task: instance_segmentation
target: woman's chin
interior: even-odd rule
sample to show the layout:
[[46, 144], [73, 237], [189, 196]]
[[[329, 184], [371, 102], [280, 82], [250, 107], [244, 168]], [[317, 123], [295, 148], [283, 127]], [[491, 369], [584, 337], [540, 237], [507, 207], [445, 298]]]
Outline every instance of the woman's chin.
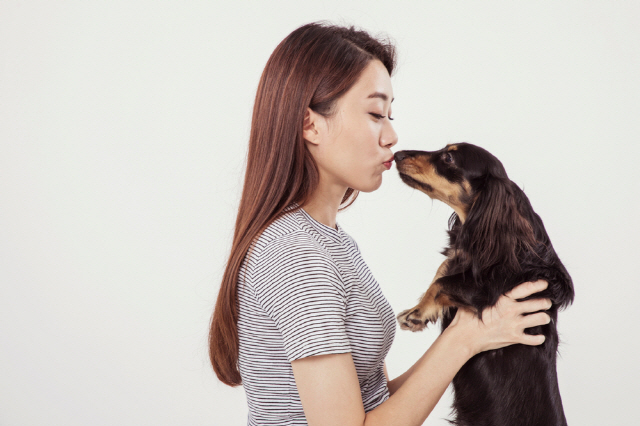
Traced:
[[358, 190], [358, 191], [367, 193], [372, 192], [376, 190], [381, 187], [382, 181], [382, 175], [378, 175], [377, 179], [373, 179], [371, 182], [367, 182], [362, 184], [357, 187], [352, 186], [352, 188]]

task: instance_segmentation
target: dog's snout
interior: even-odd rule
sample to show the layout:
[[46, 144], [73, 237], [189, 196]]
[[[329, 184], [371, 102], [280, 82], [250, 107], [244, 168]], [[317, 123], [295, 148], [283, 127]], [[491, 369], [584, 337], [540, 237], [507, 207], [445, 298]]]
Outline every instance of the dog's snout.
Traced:
[[399, 162], [405, 159], [419, 156], [422, 157], [429, 157], [431, 153], [429, 152], [424, 151], [408, 150], [402, 150], [404, 151], [399, 151], [394, 154], [394, 158], [396, 162]]
[[402, 161], [404, 159], [408, 157], [408, 155], [404, 152], [406, 151], [399, 151], [394, 154], [394, 158], [396, 162]]

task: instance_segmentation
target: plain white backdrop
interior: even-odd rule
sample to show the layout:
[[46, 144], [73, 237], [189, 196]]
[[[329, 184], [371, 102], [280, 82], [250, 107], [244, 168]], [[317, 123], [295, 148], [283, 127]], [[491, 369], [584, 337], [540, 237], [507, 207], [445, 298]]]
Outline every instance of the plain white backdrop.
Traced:
[[[544, 221], [554, 246], [575, 280], [576, 303], [560, 315], [561, 346], [558, 373], [567, 419], [571, 425], [640, 425], [637, 406], [640, 389], [639, 263], [640, 161], [640, 13], [639, 2], [581, 1], [498, 2], [450, 1], [327, 1], [303, 2], [129, 1], [1, 1], [0, 11], [0, 425], [246, 425], [247, 408], [243, 388], [229, 388], [216, 381], [207, 358], [207, 328], [228, 253], [241, 189], [253, 98], [262, 69], [275, 46], [290, 32], [307, 21], [328, 20], [387, 34], [397, 42], [399, 63], [393, 80], [395, 127], [400, 139], [396, 149], [436, 150], [450, 142], [466, 141], [483, 146], [501, 159], [512, 179], [521, 186]], [[440, 263], [450, 209], [401, 183], [393, 166], [377, 192], [362, 195], [337, 219], [358, 242], [364, 257], [396, 312], [414, 305]], [[399, 330], [387, 360], [391, 376], [399, 375], [424, 352], [439, 332], [432, 329], [415, 334]], [[451, 399], [447, 392], [425, 425], [445, 425]]]

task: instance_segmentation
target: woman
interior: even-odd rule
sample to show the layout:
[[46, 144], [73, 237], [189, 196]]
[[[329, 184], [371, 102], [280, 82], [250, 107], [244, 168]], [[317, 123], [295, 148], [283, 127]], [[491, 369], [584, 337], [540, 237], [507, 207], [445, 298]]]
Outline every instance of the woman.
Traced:
[[361, 257], [356, 244], [336, 222], [337, 212], [351, 203], [359, 191], [371, 192], [381, 185], [383, 171], [390, 169], [397, 137], [391, 124], [393, 93], [390, 79], [395, 61], [394, 47], [361, 31], [315, 23], [303, 26], [291, 33], [273, 52], [261, 77], [254, 107], [245, 180], [231, 252], [212, 319], [210, 338], [211, 362], [220, 380], [231, 386], [243, 384], [247, 395], [250, 425], [421, 425], [459, 369], [476, 353], [517, 343], [532, 345], [542, 344], [544, 337], [523, 334], [524, 328], [549, 323], [546, 313], [522, 314], [547, 309], [552, 304], [547, 300], [515, 301], [546, 288], [546, 282], [525, 283], [501, 298], [496, 306], [483, 312], [482, 320], [460, 309], [454, 321], [415, 364], [395, 380], [388, 379], [384, 362], [395, 333], [395, 316]]

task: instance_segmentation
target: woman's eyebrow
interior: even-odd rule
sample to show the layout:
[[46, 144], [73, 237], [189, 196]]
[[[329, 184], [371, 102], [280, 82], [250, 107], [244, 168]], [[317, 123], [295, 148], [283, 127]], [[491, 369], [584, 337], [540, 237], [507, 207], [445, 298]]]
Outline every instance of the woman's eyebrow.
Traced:
[[[379, 98], [383, 100], [383, 101], [387, 101], [388, 100], [388, 96], [385, 94], [381, 92], [375, 92], [371, 94], [366, 98]], [[395, 98], [391, 100], [392, 103]]]

